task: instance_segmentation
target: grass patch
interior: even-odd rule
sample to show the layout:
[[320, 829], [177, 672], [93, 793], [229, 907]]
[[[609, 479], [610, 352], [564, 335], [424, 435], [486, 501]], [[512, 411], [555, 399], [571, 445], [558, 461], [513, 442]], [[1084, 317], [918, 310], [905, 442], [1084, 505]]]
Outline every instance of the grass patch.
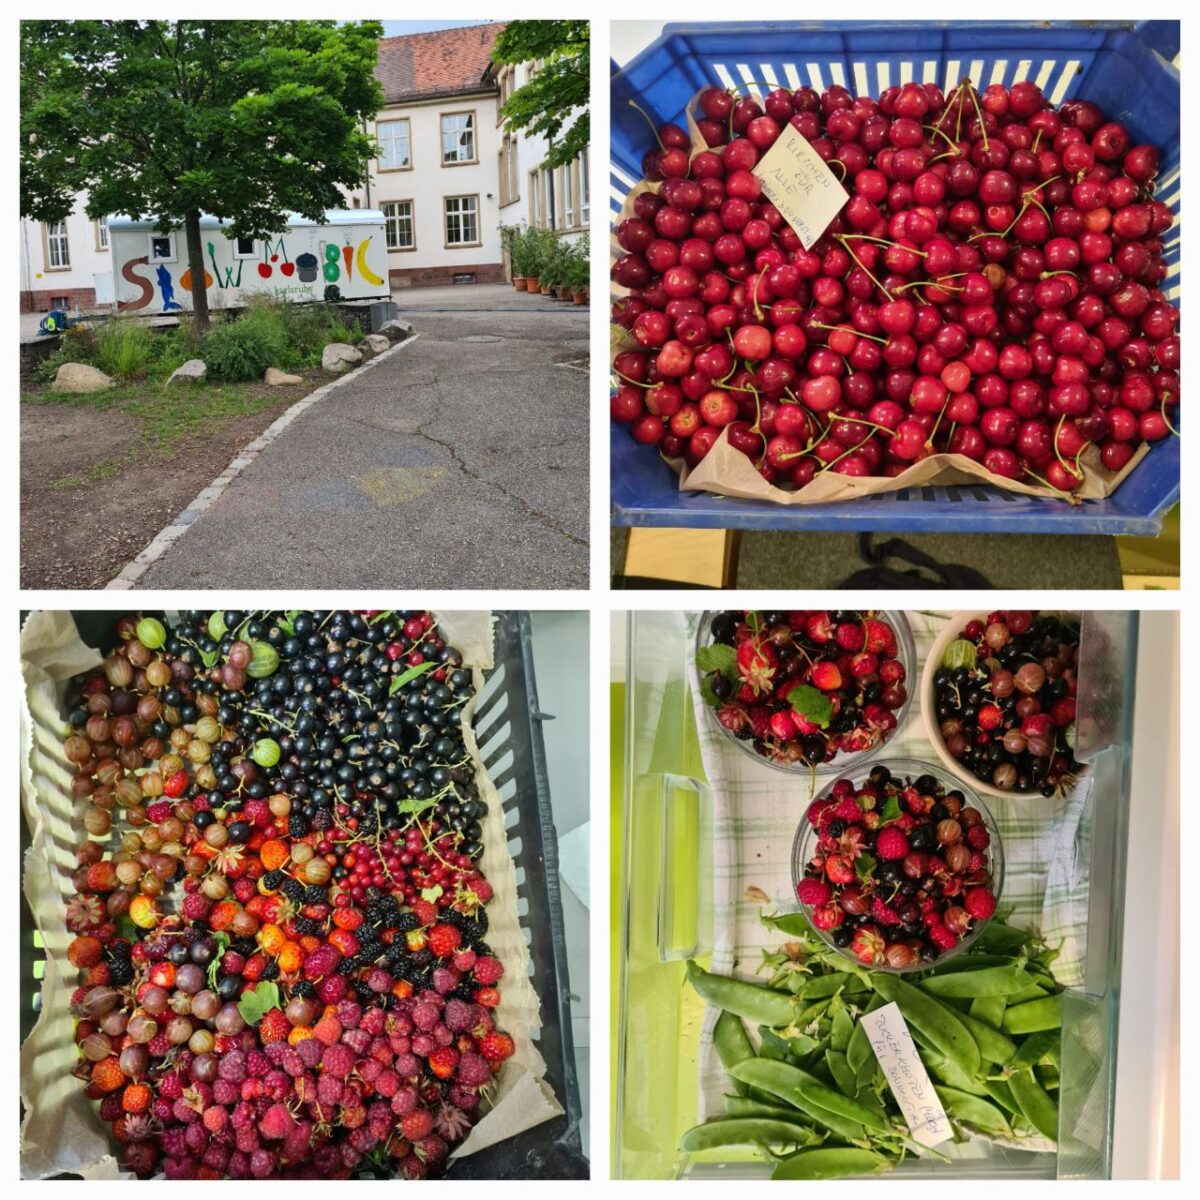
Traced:
[[66, 491], [89, 487], [104, 480], [117, 476], [121, 470], [121, 465], [110, 459], [105, 459], [95, 464], [86, 474], [69, 476], [51, 481], [47, 486], [53, 491]]

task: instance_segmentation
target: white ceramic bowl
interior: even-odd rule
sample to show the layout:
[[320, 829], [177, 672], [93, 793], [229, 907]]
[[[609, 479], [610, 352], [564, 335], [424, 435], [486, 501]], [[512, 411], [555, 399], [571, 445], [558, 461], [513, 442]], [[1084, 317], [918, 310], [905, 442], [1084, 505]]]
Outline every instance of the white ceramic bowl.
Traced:
[[[965, 626], [973, 620], [985, 621], [991, 610], [985, 611], [960, 611], [953, 613], [934, 642], [925, 661], [920, 682], [920, 714], [927, 739], [943, 767], [964, 784], [988, 795], [1009, 798], [1018, 798], [1039, 794], [1000, 790], [989, 781], [982, 780], [963, 767], [946, 749], [936, 714], [934, 691], [934, 678], [949, 644], [958, 639]], [[1060, 615], [1056, 610], [1036, 610], [1040, 612], [1050, 612]]]

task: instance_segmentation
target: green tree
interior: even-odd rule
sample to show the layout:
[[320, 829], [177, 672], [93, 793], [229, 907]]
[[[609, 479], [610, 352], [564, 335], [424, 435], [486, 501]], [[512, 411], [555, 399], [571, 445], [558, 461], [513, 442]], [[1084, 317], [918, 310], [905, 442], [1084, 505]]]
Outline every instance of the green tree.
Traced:
[[[589, 105], [590, 85], [589, 21], [581, 20], [519, 20], [510, 22], [498, 36], [492, 54], [493, 61], [507, 66], [537, 60], [544, 62], [531, 80], [516, 90], [501, 109], [509, 129], [543, 135], [551, 145], [542, 165], [550, 169], [568, 164], [587, 149], [590, 139]], [[570, 119], [565, 133], [561, 131]]]
[[67, 217], [77, 191], [88, 190], [88, 216], [122, 213], [156, 222], [161, 231], [183, 224], [197, 327], [207, 327], [208, 311], [200, 218], [203, 212], [229, 221], [234, 236], [263, 238], [281, 231], [289, 210], [318, 221], [326, 209], [345, 205], [338, 185], [353, 187], [364, 179], [374, 143], [361, 129], [362, 119], [377, 112], [383, 96], [373, 74], [382, 26], [375, 21], [82, 21], [50, 20], [21, 23], [21, 212], [32, 219], [52, 221]]

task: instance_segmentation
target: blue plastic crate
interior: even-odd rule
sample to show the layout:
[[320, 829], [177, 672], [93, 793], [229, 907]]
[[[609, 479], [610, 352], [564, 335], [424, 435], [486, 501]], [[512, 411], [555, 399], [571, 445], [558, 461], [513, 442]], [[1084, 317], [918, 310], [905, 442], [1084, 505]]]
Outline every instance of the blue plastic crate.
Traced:
[[[980, 86], [1033, 79], [1056, 105], [1069, 98], [1091, 99], [1126, 124], [1135, 140], [1155, 143], [1163, 152], [1157, 195], [1175, 212], [1175, 225], [1166, 237], [1169, 274], [1164, 290], [1178, 307], [1180, 286], [1180, 127], [1179, 73], [1172, 63], [1180, 48], [1179, 22], [1024, 22], [828, 22], [668, 24], [660, 38], [623, 68], [612, 67], [610, 201], [613, 218], [638, 180], [649, 134], [644, 120], [628, 102], [632, 99], [659, 121], [683, 122], [686, 103], [704, 86], [737, 87], [761, 96], [774, 87], [841, 85], [856, 93], [877, 95], [886, 86], [911, 80], [937, 82], [948, 90], [966, 73]], [[679, 491], [677, 476], [651, 451], [633, 441], [625, 427], [614, 425], [611, 438], [612, 518], [615, 525], [824, 531], [849, 530], [1157, 535], [1164, 515], [1179, 499], [1179, 442], [1174, 437], [1157, 444], [1112, 497], [1077, 507], [1013, 494], [988, 485], [955, 488], [923, 487], [842, 503], [790, 507]]]

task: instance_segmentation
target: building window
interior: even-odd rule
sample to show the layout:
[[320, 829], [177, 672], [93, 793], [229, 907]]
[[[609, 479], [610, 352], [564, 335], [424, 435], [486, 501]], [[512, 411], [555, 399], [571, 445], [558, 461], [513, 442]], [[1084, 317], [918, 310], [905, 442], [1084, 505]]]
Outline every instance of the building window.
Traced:
[[150, 234], [148, 240], [148, 259], [150, 263], [169, 262], [175, 261], [175, 239], [174, 234]]
[[500, 203], [502, 207], [520, 200], [519, 186], [517, 141], [514, 135], [505, 132], [502, 138], [500, 152], [499, 173]]
[[445, 198], [445, 213], [446, 247], [474, 245], [479, 244], [478, 210], [478, 195], [473, 196], [453, 196]]
[[561, 228], [573, 228], [577, 223], [577, 216], [575, 208], [574, 164], [570, 163], [561, 170], [561, 203], [562, 207], [561, 222]]
[[410, 121], [407, 118], [377, 123], [376, 132], [380, 147], [379, 170], [399, 170], [411, 168]]
[[381, 207], [385, 217], [386, 229], [386, 243], [388, 250], [415, 250], [415, 235], [413, 211], [413, 202], [409, 200], [384, 202]]
[[65, 270], [70, 268], [70, 260], [69, 245], [66, 221], [45, 223], [44, 228], [46, 251], [47, 270]]
[[474, 126], [474, 112], [444, 114], [441, 116], [442, 158], [443, 165], [451, 165], [474, 162], [476, 158]]
[[580, 202], [580, 224], [586, 227], [589, 223], [590, 215], [589, 184], [588, 171], [588, 153], [585, 149], [578, 159], [580, 176], [579, 194]]
[[235, 239], [234, 252], [234, 260], [244, 260], [257, 258], [254, 238], [239, 237]]
[[95, 232], [95, 245], [97, 251], [107, 251], [109, 248], [109, 231], [107, 221], [107, 215], [93, 221]]

